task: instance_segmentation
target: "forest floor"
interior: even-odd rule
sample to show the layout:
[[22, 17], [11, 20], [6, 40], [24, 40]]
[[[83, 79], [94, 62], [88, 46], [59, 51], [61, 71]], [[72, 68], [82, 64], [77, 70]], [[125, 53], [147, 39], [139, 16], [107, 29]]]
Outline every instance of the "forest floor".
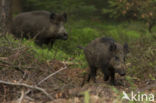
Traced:
[[[72, 68], [68, 65], [67, 69], [65, 69], [59, 72], [48, 79], [38, 86], [44, 89], [51, 95], [53, 99], [49, 100], [42, 92], [36, 91], [31, 92], [29, 95], [32, 99], [32, 100], [24, 98], [23, 99], [21, 103], [83, 103], [84, 101], [87, 103], [87, 98], [90, 98], [88, 103], [127, 103], [128, 101], [120, 99], [122, 98], [122, 92], [125, 91], [126, 93], [130, 93], [132, 91], [137, 93], [137, 91], [141, 90], [145, 93], [155, 93], [156, 91], [156, 86], [154, 87], [148, 87], [155, 81], [144, 80], [144, 81], [137, 79], [133, 79], [133, 84], [135, 85], [133, 89], [132, 90], [131, 85], [132, 84], [127, 81], [126, 81], [125, 77], [121, 77], [117, 75], [117, 82], [121, 82], [121, 84], [117, 86], [111, 86], [108, 82], [104, 82], [102, 78], [102, 76], [99, 71], [97, 78], [97, 83], [92, 83], [94, 82], [87, 83], [82, 87], [80, 86], [83, 79], [83, 69], [76, 68]], [[54, 73], [60, 69], [60, 68], [64, 68], [64, 63], [61, 62], [56, 60], [52, 60], [44, 64], [41, 64], [39, 69], [33, 70], [27, 70], [23, 71], [25, 72], [27, 76], [24, 80], [23, 78], [23, 74], [19, 71], [14, 69], [10, 70], [11, 69], [0, 70], [0, 74], [1, 78], [5, 81], [9, 81], [15, 83], [19, 82], [20, 83], [25, 83], [30, 85], [34, 85], [38, 83], [41, 80], [50, 74]], [[0, 97], [1, 99], [1, 103], [17, 103], [18, 99], [19, 99], [22, 92], [20, 91], [22, 91], [26, 92], [28, 89], [24, 87], [16, 86], [0, 85], [1, 91]]]
[[[54, 59], [50, 60], [44, 60], [42, 61], [37, 59], [34, 55], [35, 52], [29, 47], [22, 45], [18, 43], [10, 43], [7, 41], [1, 41], [3, 45], [0, 45], [0, 103], [135, 103], [138, 101], [138, 97], [143, 94], [147, 94], [147, 98], [148, 100], [151, 93], [155, 95], [154, 100], [152, 103], [156, 103], [156, 72], [155, 74], [156, 66], [156, 44], [154, 41], [148, 40], [146, 38], [137, 41], [130, 44], [130, 53], [128, 56], [128, 60], [127, 62], [129, 66], [127, 72], [126, 76], [122, 77], [116, 74], [116, 80], [119, 85], [115, 86], [111, 86], [108, 81], [103, 81], [103, 74], [99, 71], [96, 79], [97, 83], [93, 83], [91, 80], [88, 84], [87, 82], [82, 88], [81, 86], [82, 80], [83, 82], [84, 73], [89, 67], [83, 69], [75, 66], [75, 62], [72, 62], [72, 58], [70, 61], [62, 61]], [[123, 91], [130, 96], [132, 95], [131, 93], [137, 94], [137, 101], [131, 101], [122, 99], [123, 95]], [[140, 103], [146, 102], [146, 96], [142, 102]]]

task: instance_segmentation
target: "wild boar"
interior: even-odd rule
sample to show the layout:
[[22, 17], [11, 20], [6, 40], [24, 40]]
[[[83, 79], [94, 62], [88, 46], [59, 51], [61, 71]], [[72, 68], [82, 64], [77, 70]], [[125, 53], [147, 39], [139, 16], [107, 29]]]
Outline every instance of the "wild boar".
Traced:
[[60, 39], [67, 40], [68, 38], [68, 34], [65, 29], [64, 24], [67, 20], [67, 15], [66, 13], [60, 14], [51, 13], [47, 11], [32, 11], [28, 12], [22, 13], [16, 16], [12, 21], [11, 28], [11, 33], [16, 36], [14, 37], [22, 38], [24, 37], [30, 39], [34, 39], [36, 43], [40, 45], [45, 44], [51, 43], [53, 44], [56, 39]]
[[[87, 76], [87, 81], [89, 82], [91, 78], [95, 83], [96, 81], [96, 75], [97, 69], [99, 69], [100, 68], [104, 75], [103, 79], [106, 81], [111, 77], [111, 79], [110, 83], [113, 85], [115, 85], [115, 73], [119, 73], [122, 77], [123, 76], [126, 74], [126, 70], [125, 59], [126, 55], [128, 52], [128, 45], [126, 44], [123, 46], [120, 44], [114, 41], [112, 38], [102, 37], [103, 38], [98, 38], [94, 40], [90, 43], [84, 48], [84, 52], [85, 56], [90, 68], [89, 71], [88, 78]], [[85, 77], [84, 80], [81, 86], [83, 86], [85, 82]]]

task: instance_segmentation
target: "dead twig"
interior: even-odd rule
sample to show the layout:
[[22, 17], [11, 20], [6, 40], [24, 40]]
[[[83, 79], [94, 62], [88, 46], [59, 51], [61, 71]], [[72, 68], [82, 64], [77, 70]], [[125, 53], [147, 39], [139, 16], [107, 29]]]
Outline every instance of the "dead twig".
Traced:
[[62, 61], [63, 64], [70, 65], [78, 65], [80, 63], [76, 63], [68, 61]]
[[[39, 85], [51, 77], [63, 70], [67, 69], [67, 66], [64, 67], [53, 73], [49, 75], [43, 79], [41, 81], [37, 83], [37, 87]], [[27, 95], [33, 90], [29, 90], [24, 94]]]
[[25, 96], [25, 100], [26, 99], [30, 101], [34, 101], [34, 99], [28, 96]]
[[49, 75], [43, 79], [39, 82], [38, 83], [37, 85], [39, 85], [54, 75], [58, 73], [63, 70], [67, 69], [67, 66], [64, 67], [53, 73]]
[[18, 98], [18, 103], [22, 103], [22, 101], [24, 97], [24, 91], [22, 89], [21, 94], [21, 95], [19, 99]]
[[0, 84], [10, 85], [15, 86], [20, 86], [25, 87], [31, 89], [33, 89], [34, 91], [34, 89], [39, 91], [43, 93], [45, 95], [51, 100], [54, 99], [50, 96], [51, 95], [47, 93], [44, 89], [37, 86], [34, 86], [23, 83], [16, 83], [4, 81], [0, 80]]

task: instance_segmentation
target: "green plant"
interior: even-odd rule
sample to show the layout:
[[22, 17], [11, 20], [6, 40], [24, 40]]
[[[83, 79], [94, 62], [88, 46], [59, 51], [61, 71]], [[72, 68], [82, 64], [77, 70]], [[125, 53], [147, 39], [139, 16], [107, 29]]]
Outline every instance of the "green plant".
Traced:
[[89, 91], [85, 91], [84, 94], [84, 103], [90, 103], [90, 98]]

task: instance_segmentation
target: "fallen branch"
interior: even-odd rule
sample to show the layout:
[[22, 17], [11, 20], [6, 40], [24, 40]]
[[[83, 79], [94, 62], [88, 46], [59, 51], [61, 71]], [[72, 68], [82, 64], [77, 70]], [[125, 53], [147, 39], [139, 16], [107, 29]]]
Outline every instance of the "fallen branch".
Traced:
[[67, 61], [62, 61], [63, 64], [70, 65], [74, 65], [74, 64], [78, 65], [80, 63], [75, 62], [77, 63], [73, 62]]
[[21, 95], [19, 99], [18, 98], [18, 103], [22, 103], [22, 101], [24, 97], [24, 91], [22, 89], [21, 94]]
[[65, 68], [62, 68], [55, 72], [49, 75], [43, 79], [39, 82], [38, 83], [37, 85], [39, 85], [54, 75], [58, 73], [63, 70], [67, 69], [67, 66], [63, 67]]
[[[61, 71], [67, 69], [67, 66], [64, 67], [53, 73], [49, 75], [43, 79], [39, 82], [37, 83], [37, 87], [39, 85], [51, 77], [55, 75]], [[27, 95], [33, 90], [29, 90], [24, 94]]]
[[15, 86], [20, 86], [32, 89], [35, 89], [41, 92], [45, 95], [51, 100], [54, 99], [49, 95], [51, 94], [49, 94], [43, 89], [39, 87], [30, 85], [23, 83], [16, 83], [4, 81], [0, 80], [0, 84], [10, 85]]
[[34, 99], [30, 97], [25, 95], [25, 99], [29, 100], [30, 101], [34, 101]]

